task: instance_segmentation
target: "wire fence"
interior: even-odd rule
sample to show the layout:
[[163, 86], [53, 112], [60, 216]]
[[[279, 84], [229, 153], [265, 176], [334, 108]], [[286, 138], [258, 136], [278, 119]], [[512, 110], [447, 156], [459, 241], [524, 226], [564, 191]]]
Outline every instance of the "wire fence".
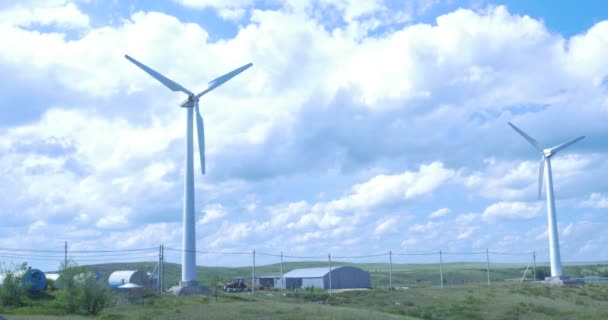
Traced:
[[[515, 282], [531, 281], [549, 276], [549, 270], [546, 256], [539, 256], [534, 252], [500, 252], [487, 249], [482, 251], [461, 252], [440, 250], [429, 252], [395, 252], [389, 251], [364, 255], [325, 254], [309, 255], [295, 255], [290, 253], [262, 251], [196, 251], [199, 264], [196, 277], [204, 285], [209, 285], [218, 280], [225, 281], [235, 278], [242, 278], [249, 286], [285, 288], [285, 274], [295, 269], [312, 268], [325, 268], [329, 271], [332, 267], [353, 266], [370, 273], [370, 288], [398, 289], [407, 287], [426, 286], [446, 287], [470, 284], [489, 285], [496, 282], [510, 281]], [[85, 266], [107, 279], [112, 272], [119, 270], [142, 270], [157, 280], [155, 285], [159, 292], [178, 284], [181, 274], [180, 262], [183, 250], [162, 245], [157, 247], [117, 250], [68, 250], [67, 242], [62, 250], [53, 250], [10, 248], [0, 248], [0, 259], [5, 270], [10, 263], [15, 264], [25, 262], [34, 267], [55, 262], [58, 266], [70, 262]], [[607, 276], [608, 267], [602, 262], [582, 264], [564, 264], [565, 273], [573, 277], [596, 276]], [[53, 269], [48, 267], [49, 272], [60, 268]]]

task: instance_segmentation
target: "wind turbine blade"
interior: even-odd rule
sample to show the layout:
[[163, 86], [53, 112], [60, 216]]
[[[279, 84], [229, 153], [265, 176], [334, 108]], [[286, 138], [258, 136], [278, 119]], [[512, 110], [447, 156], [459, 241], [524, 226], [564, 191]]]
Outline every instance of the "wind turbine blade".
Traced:
[[508, 122], [509, 125], [522, 136], [531, 144], [534, 145], [532, 146], [538, 150], [538, 151], [543, 152], [543, 151], [538, 142], [534, 139], [528, 135], [523, 131], [514, 125], [512, 123]]
[[550, 149], [551, 153], [555, 154], [559, 151], [575, 143], [580, 140], [581, 140], [586, 137], [584, 136], [582, 136], [565, 143], [563, 143]]
[[539, 170], [539, 175], [538, 192], [538, 196], [539, 200], [541, 199], [542, 189], [543, 181], [542, 183], [543, 178], [545, 161], [545, 157], [543, 156], [541, 159]]
[[204, 124], [202, 116], [200, 114], [199, 110], [198, 101], [195, 105], [196, 116], [197, 128], [198, 142], [200, 159], [201, 169], [201, 173], [204, 175], [206, 171], [205, 164], [205, 151], [204, 128]]
[[130, 61], [160, 82], [173, 91], [180, 91], [185, 93], [190, 96], [194, 94], [182, 86], [159, 73], [140, 62], [134, 59], [128, 55], [125, 55], [125, 58]]
[[216, 88], [224, 83], [228, 81], [240, 73], [244, 71], [253, 65], [252, 63], [248, 63], [248, 64], [242, 66], [219, 77], [213, 80], [208, 83], [208, 88], [203, 91], [196, 96], [198, 98]]

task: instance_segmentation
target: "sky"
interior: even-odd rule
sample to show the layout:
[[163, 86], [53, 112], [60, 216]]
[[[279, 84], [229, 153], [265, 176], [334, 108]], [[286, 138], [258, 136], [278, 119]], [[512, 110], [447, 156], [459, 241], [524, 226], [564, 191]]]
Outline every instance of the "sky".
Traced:
[[[167, 1], [27, 0], [0, 3], [0, 83], [0, 248], [61, 251], [68, 240], [69, 251], [124, 250], [159, 247], [180, 248], [184, 166], [185, 110], [178, 107], [185, 95], [172, 92], [124, 59], [126, 53], [193, 91], [202, 91], [210, 80], [250, 61], [254, 66], [202, 98], [200, 103], [206, 129], [207, 175], [195, 175], [197, 246], [198, 251], [286, 253], [296, 256], [373, 254], [389, 252], [478, 252], [487, 250], [508, 253], [536, 251], [540, 260], [548, 258], [546, 202], [537, 198], [539, 153], [506, 124], [511, 121], [548, 148], [585, 134], [585, 138], [551, 159], [562, 257], [563, 262], [608, 260], [608, 126], [608, 6], [602, 1], [545, 1], [425, 0], [400, 1], [310, 0], [179, 0]], [[198, 255], [198, 264], [245, 265], [250, 257]], [[29, 263], [47, 269], [56, 268], [57, 260], [48, 253]], [[172, 252], [168, 260], [179, 262], [179, 252]], [[4, 263], [22, 259], [10, 259], [4, 250]]]

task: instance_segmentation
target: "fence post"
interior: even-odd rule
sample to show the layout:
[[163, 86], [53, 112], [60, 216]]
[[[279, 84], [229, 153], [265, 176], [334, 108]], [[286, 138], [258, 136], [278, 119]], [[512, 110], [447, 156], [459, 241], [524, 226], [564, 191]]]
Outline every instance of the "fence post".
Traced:
[[486, 257], [487, 275], [487, 285], [490, 286], [490, 274], [489, 257], [489, 249], [486, 249]]
[[531, 259], [528, 264], [525, 270], [524, 274], [521, 279], [520, 282], [520, 283], [524, 283], [523, 282], [526, 276], [532, 262], [532, 259]]
[[255, 249], [253, 249], [253, 259], [252, 276], [252, 294], [256, 293], [255, 292]]
[[444, 285], [443, 276], [443, 269], [442, 256], [442, 252], [440, 249], [439, 253], [440, 263], [440, 286], [442, 289]]
[[331, 254], [328, 254], [329, 268], [329, 294], [332, 295], [332, 275], [331, 271], [332, 269], [331, 258]]
[[281, 275], [280, 279], [281, 283], [281, 290], [284, 290], [285, 288], [284, 281], [284, 277], [283, 260], [283, 253], [281, 250], [281, 252], [280, 259], [281, 257], [280, 271]]
[[157, 285], [156, 283], [157, 294], [160, 294], [161, 292], [161, 285], [160, 280], [162, 255], [162, 246], [159, 245], [158, 265], [157, 272]]
[[536, 270], [536, 262], [535, 251], [533, 251], [533, 265], [534, 281], [538, 280], [537, 279]]
[[389, 290], [391, 290], [393, 289], [392, 280], [392, 251], [389, 251]]
[[165, 260], [164, 255], [164, 244], [161, 244], [161, 267], [160, 278], [161, 288], [161, 292], [164, 292], [164, 287], [165, 289], [164, 282], [164, 264]]

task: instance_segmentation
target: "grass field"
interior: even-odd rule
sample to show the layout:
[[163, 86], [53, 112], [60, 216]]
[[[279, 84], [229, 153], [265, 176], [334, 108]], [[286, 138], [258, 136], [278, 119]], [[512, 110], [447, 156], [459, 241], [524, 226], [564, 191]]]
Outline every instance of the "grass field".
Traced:
[[[143, 304], [118, 304], [106, 309], [97, 319], [364, 319], [592, 319], [608, 319], [608, 285], [588, 285], [581, 287], [553, 287], [537, 284], [499, 283], [493, 286], [467, 285], [449, 288], [423, 287], [400, 291], [376, 290], [342, 292], [331, 296], [323, 292], [305, 292], [284, 294], [279, 292], [259, 292], [254, 295], [244, 293], [226, 294], [219, 297], [218, 302], [209, 297], [177, 297], [168, 295], [147, 298]], [[20, 308], [21, 310], [4, 309], [1, 313], [11, 319], [96, 319], [88, 316], [39, 315], [31, 314], [36, 310]], [[26, 315], [23, 311], [31, 311]]]
[[[331, 297], [325, 292], [279, 292], [259, 291], [254, 295], [243, 293], [225, 293], [215, 302], [211, 297], [177, 297], [167, 294], [145, 298], [144, 304], [113, 303], [97, 317], [81, 315], [64, 315], [55, 300], [56, 292], [50, 292], [30, 301], [26, 306], [18, 308], [0, 307], [0, 313], [9, 319], [342, 319], [596, 319], [608, 319], [608, 285], [587, 285], [580, 287], [553, 287], [532, 283], [507, 282], [503, 280], [521, 278], [524, 268], [517, 264], [492, 264], [491, 269], [492, 286], [487, 286], [485, 265], [480, 263], [459, 263], [445, 264], [444, 272], [447, 288], [439, 288], [438, 265], [412, 264], [393, 264], [393, 282], [395, 286], [408, 286], [410, 289], [389, 291], [387, 264], [355, 264], [371, 273], [373, 290], [334, 293]], [[251, 277], [251, 268], [198, 267], [199, 282], [208, 285], [211, 277], [218, 276], [222, 279], [229, 279], [233, 277]], [[577, 264], [565, 266], [565, 273], [574, 277], [605, 274], [608, 270], [608, 264]], [[155, 264], [108, 264], [89, 266], [89, 269], [107, 276], [112, 270], [129, 269], [151, 270]], [[166, 264], [166, 278], [168, 283], [177, 281], [180, 273], [180, 265]], [[285, 272], [297, 268], [318, 267], [320, 262], [294, 263], [285, 263]], [[278, 265], [256, 267], [256, 274], [263, 275], [277, 274]], [[345, 265], [338, 262], [333, 265]]]

